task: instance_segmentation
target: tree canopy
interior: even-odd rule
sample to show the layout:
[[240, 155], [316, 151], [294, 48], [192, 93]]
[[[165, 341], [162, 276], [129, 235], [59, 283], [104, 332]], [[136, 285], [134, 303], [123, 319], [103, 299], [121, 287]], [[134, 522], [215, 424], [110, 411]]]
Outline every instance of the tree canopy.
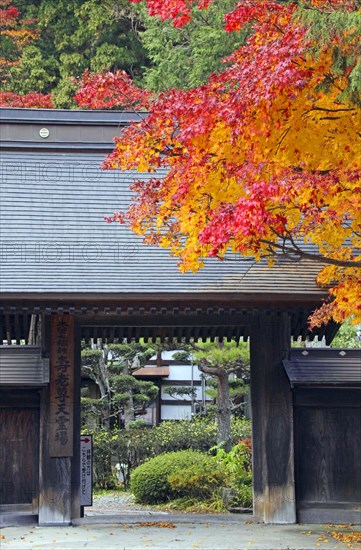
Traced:
[[154, 353], [153, 349], [140, 343], [123, 343], [99, 347], [92, 349], [86, 348], [82, 350], [82, 375], [94, 381], [99, 391], [99, 397], [92, 397], [89, 393], [89, 388], [83, 388], [82, 399], [83, 413], [85, 417], [89, 416], [95, 418], [96, 423], [107, 427], [108, 429], [119, 422], [122, 413], [124, 421], [124, 427], [128, 428], [135, 419], [140, 409], [145, 408], [156, 396], [158, 392], [158, 387], [151, 382], [139, 380], [133, 376], [133, 372], [139, 368]]
[[[168, 169], [166, 177], [134, 182], [135, 199], [128, 212], [116, 213], [110, 220], [126, 222], [149, 243], [168, 248], [179, 260], [180, 269], [197, 271], [209, 255], [225, 260], [229, 251], [274, 263], [278, 256], [319, 263], [318, 283], [330, 289], [330, 298], [312, 317], [311, 325], [319, 325], [331, 318], [340, 323], [351, 315], [356, 323], [361, 321], [361, 185], [360, 181], [361, 91], [361, 9], [357, 0], [246, 0], [236, 3], [231, 0], [145, 0], [141, 9], [138, 0], [76, 0], [31, 0], [2, 0], [3, 16], [2, 38], [5, 54], [1, 67], [5, 87], [0, 103], [13, 106], [51, 106], [50, 90], [56, 106], [75, 105], [69, 98], [77, 88], [75, 99], [82, 108], [122, 108], [149, 111], [149, 115], [123, 132], [104, 168], [155, 172], [160, 166]], [[143, 82], [159, 94], [154, 95], [139, 86], [144, 71]], [[152, 21], [144, 15], [144, 5], [157, 20]], [[146, 48], [154, 66], [149, 67]], [[220, 63], [221, 54], [229, 55]], [[223, 17], [225, 28], [219, 27]]]
[[144, 30], [140, 32], [140, 38], [152, 64], [145, 71], [141, 82], [142, 86], [156, 92], [160, 92], [171, 88], [188, 89], [204, 83], [212, 72], [217, 72], [222, 69], [223, 65], [222, 59], [231, 53], [243, 43], [248, 32], [246, 28], [239, 32], [227, 33], [223, 21], [224, 13], [235, 8], [236, 0], [219, 0], [210, 6], [206, 12], [195, 7], [191, 10], [192, 18], [188, 25], [176, 29], [171, 21], [148, 16], [144, 7], [139, 12], [144, 24]]
[[[312, 316], [312, 325], [318, 325], [332, 318], [340, 323], [351, 314], [358, 323], [361, 317], [361, 187], [360, 144], [361, 140], [360, 83], [360, 9], [354, 1], [317, 0], [301, 4], [259, 0], [241, 2], [225, 19], [228, 32], [251, 27], [249, 39], [229, 57], [225, 69], [212, 75], [205, 84], [186, 91], [175, 89], [158, 96], [152, 104], [149, 115], [125, 131], [105, 163], [106, 168], [155, 172], [160, 166], [169, 169], [165, 178], [138, 181], [134, 183], [135, 200], [128, 212], [117, 213], [110, 220], [126, 222], [148, 242], [168, 248], [178, 258], [182, 270], [196, 270], [202, 267], [206, 256], [215, 256], [224, 259], [228, 250], [258, 259], [266, 257], [271, 265], [279, 253], [295, 260], [304, 259], [320, 263], [318, 283], [331, 288], [330, 299]], [[179, 28], [191, 19], [190, 2], [148, 0], [149, 14], [172, 19]], [[211, 1], [192, 2], [202, 9], [208, 9]], [[312, 253], [304, 245], [311, 243], [316, 247]]]
[[[11, 37], [14, 43], [14, 31], [21, 46], [11, 47], [2, 50], [9, 69], [3, 84], [3, 90], [22, 96], [30, 92], [51, 93], [55, 107], [75, 107], [73, 97], [78, 86], [77, 79], [81, 77], [86, 69], [96, 73], [105, 70], [124, 70], [135, 79], [140, 79], [144, 67], [148, 65], [147, 54], [139, 38], [138, 30], [143, 29], [136, 7], [127, 0], [28, 0], [2, 0], [2, 4], [7, 4], [7, 12], [11, 11], [16, 17], [12, 23], [14, 30]], [[9, 20], [6, 24], [6, 43], [9, 44]], [[16, 55], [16, 65], [12, 62]], [[28, 31], [30, 23], [32, 31]], [[18, 36], [23, 37], [21, 41]]]

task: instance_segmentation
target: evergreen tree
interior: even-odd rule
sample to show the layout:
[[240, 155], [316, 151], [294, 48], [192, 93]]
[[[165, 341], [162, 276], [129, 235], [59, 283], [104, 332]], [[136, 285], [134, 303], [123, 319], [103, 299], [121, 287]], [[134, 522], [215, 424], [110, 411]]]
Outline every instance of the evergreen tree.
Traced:
[[126, 0], [41, 0], [14, 0], [14, 4], [24, 19], [36, 20], [37, 38], [24, 47], [17, 64], [11, 67], [4, 89], [21, 95], [31, 92], [53, 93], [55, 107], [74, 107], [72, 99], [76, 89], [76, 79], [81, 77], [86, 69], [96, 73], [102, 70], [125, 70], [136, 80], [141, 78], [142, 68], [148, 64], [147, 56], [139, 38], [138, 32], [142, 27], [134, 6]]
[[[99, 396], [92, 395], [89, 388], [83, 388], [82, 399], [83, 417], [93, 417], [96, 424], [111, 429], [117, 422], [127, 428], [136, 417], [156, 396], [158, 392], [158, 387], [151, 382], [139, 380], [133, 376], [133, 372], [146, 362], [154, 353], [153, 349], [141, 343], [124, 343], [98, 347], [91, 349], [87, 348], [82, 351], [82, 375], [94, 381], [98, 389]], [[124, 422], [119, 422], [122, 417]]]
[[[184, 352], [173, 355], [175, 359], [192, 359], [199, 369], [207, 378], [207, 394], [214, 399], [217, 422], [217, 444], [222, 445], [227, 452], [231, 449], [231, 418], [243, 404], [242, 398], [245, 392], [245, 381], [249, 376], [249, 349], [248, 344], [238, 344], [233, 341], [229, 343], [223, 342], [214, 343], [208, 342], [202, 344], [196, 343], [184, 346]], [[167, 389], [167, 393], [172, 396], [188, 396], [195, 398], [194, 388], [172, 386]]]
[[171, 21], [162, 21], [157, 18], [148, 16], [144, 4], [140, 8], [145, 30], [140, 33], [142, 42], [152, 63], [145, 72], [142, 83], [144, 87], [157, 92], [170, 88], [186, 89], [195, 87], [204, 82], [211, 73], [219, 71], [223, 65], [222, 59], [238, 48], [244, 41], [248, 30], [228, 34], [224, 29], [224, 13], [233, 9], [236, 4], [236, 0], [219, 0], [211, 5], [207, 11], [201, 11], [196, 8], [192, 10], [193, 17], [190, 23], [182, 28], [175, 28]]

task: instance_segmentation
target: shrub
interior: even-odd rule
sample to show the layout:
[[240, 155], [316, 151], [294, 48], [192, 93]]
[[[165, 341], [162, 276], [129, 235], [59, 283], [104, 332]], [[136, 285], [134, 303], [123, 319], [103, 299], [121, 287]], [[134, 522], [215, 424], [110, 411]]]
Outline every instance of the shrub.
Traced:
[[[177, 450], [191, 449], [206, 452], [211, 448], [216, 445], [217, 439], [217, 424], [214, 418], [208, 417], [197, 416], [191, 421], [187, 420], [181, 421], [164, 421], [158, 427], [152, 428], [153, 433], [154, 455]], [[233, 418], [231, 422], [231, 434], [233, 445], [241, 438], [249, 436], [251, 432], [250, 421], [237, 418]]]
[[249, 437], [241, 439], [228, 453], [221, 448], [217, 448], [217, 453], [215, 457], [216, 462], [223, 464], [227, 472], [229, 481], [231, 486], [235, 491], [235, 495], [229, 504], [231, 506], [244, 507], [248, 508], [252, 506], [253, 495], [252, 486], [252, 452], [251, 439]]
[[93, 468], [95, 484], [98, 488], [107, 489], [115, 489], [118, 485], [117, 479], [112, 469], [112, 455], [114, 454], [116, 446], [116, 437], [113, 432], [109, 431], [102, 430], [93, 433]]
[[214, 462], [210, 456], [201, 454], [202, 458], [199, 462], [170, 475], [168, 479], [171, 487], [184, 497], [192, 498], [204, 498], [211, 497], [216, 490], [221, 486], [227, 483], [227, 478], [225, 470], [219, 465], [215, 466]]
[[215, 464], [213, 459], [209, 455], [196, 451], [189, 450], [187, 451], [177, 451], [156, 456], [134, 470], [131, 479], [131, 489], [137, 501], [148, 504], [154, 504], [183, 497], [206, 496], [210, 495], [218, 485], [224, 482], [226, 478], [225, 471], [221, 466]]
[[[217, 426], [213, 418], [203, 417], [196, 417], [191, 421], [187, 420], [181, 421], [164, 421], [158, 427], [148, 428], [143, 427], [143, 422], [135, 421], [130, 429], [97, 430], [94, 434], [94, 468], [96, 484], [100, 487], [114, 487], [116, 480], [112, 473], [111, 464], [117, 462], [124, 466], [124, 486], [127, 488], [131, 471], [148, 459], [163, 453], [189, 449], [206, 452], [217, 444]], [[234, 418], [231, 424], [233, 444], [241, 438], [249, 436], [251, 430], [249, 421], [242, 419]]]
[[243, 484], [238, 486], [236, 493], [229, 503], [229, 508], [252, 508], [253, 502], [253, 492], [252, 485]]

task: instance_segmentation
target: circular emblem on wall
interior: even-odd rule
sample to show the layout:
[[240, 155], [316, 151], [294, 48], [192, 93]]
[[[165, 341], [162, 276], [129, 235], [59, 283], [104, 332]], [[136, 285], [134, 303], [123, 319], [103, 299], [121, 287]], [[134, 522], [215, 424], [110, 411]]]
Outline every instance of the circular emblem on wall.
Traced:
[[46, 138], [48, 137], [50, 133], [48, 129], [46, 128], [41, 128], [39, 132], [40, 137], [42, 138]]

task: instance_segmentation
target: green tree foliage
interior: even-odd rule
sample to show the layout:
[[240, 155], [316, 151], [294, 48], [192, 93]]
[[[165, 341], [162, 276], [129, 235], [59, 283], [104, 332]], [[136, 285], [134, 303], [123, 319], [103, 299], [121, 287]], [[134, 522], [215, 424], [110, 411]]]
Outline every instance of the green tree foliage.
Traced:
[[12, 69], [17, 66], [24, 50], [31, 43], [38, 37], [38, 33], [35, 20], [25, 20], [21, 17], [20, 10], [15, 6], [16, 2], [11, 2], [11, 0], [0, 0], [0, 79], [2, 90], [3, 91], [4, 84], [9, 77]]
[[83, 388], [82, 403], [84, 418], [94, 417], [96, 424], [104, 426], [108, 429], [117, 422], [122, 413], [126, 429], [135, 419], [136, 415], [146, 407], [150, 401], [156, 397], [159, 389], [153, 383], [136, 379], [133, 375], [134, 370], [140, 367], [155, 351], [146, 345], [133, 343], [125, 344], [115, 344], [95, 349], [83, 349], [82, 354], [82, 375], [87, 377], [94, 381], [99, 391], [99, 398], [91, 395], [88, 388]]
[[174, 87], [185, 89], [195, 87], [204, 82], [211, 73], [219, 71], [223, 65], [222, 59], [231, 53], [243, 43], [246, 35], [246, 31], [229, 33], [224, 30], [224, 13], [232, 10], [236, 4], [236, 0], [219, 0], [211, 5], [208, 10], [201, 11], [194, 7], [192, 21], [186, 26], [180, 29], [174, 27], [171, 21], [161, 21], [157, 18], [148, 16], [144, 5], [140, 9], [146, 30], [141, 33], [141, 39], [144, 46], [152, 63], [145, 73], [142, 84], [147, 88], [157, 92]]
[[336, 336], [332, 342], [331, 347], [334, 348], [361, 348], [361, 325], [352, 325], [349, 319], [342, 325], [339, 331]]
[[231, 447], [231, 416], [241, 404], [237, 400], [240, 394], [244, 392], [244, 378], [249, 376], [249, 349], [247, 344], [238, 344], [234, 341], [229, 343], [220, 343], [216, 344], [209, 342], [201, 345], [197, 344], [194, 359], [201, 371], [214, 379], [214, 397], [216, 401], [217, 409], [217, 424], [218, 428], [217, 443], [223, 445], [225, 450], [229, 451]]
[[14, 0], [13, 4], [19, 9], [23, 18], [37, 20], [38, 38], [30, 45], [24, 48], [18, 64], [11, 68], [6, 84], [6, 90], [21, 94], [37, 91], [44, 93], [53, 92], [55, 107], [68, 107], [73, 106], [72, 98], [76, 89], [75, 79], [81, 77], [86, 68], [95, 73], [107, 69], [124, 69], [136, 80], [141, 77], [142, 67], [148, 63], [145, 51], [139, 39], [138, 31], [142, 27], [133, 5], [126, 0], [43, 0]]
[[[219, 343], [209, 342], [201, 344], [186, 345], [184, 351], [174, 355], [174, 359], [187, 360], [192, 360], [207, 379], [207, 388], [206, 393], [214, 400], [214, 406], [207, 404], [207, 411], [216, 414], [218, 430], [217, 443], [224, 445], [225, 449], [229, 450], [231, 445], [231, 417], [236, 414], [243, 406], [243, 397], [246, 391], [245, 380], [249, 379], [249, 347], [247, 343], [225, 342]], [[195, 388], [176, 386], [170, 386], [164, 391], [173, 397], [189, 395], [194, 401], [196, 397]]]
[[[316, 56], [326, 47], [331, 48], [333, 60], [333, 76], [339, 76], [346, 75], [347, 81], [340, 91], [340, 101], [348, 101], [353, 104], [361, 106], [361, 23], [360, 10], [332, 9], [326, 5], [313, 6], [309, 1], [299, 2], [299, 8], [296, 14], [295, 18], [307, 27], [307, 36], [311, 42], [311, 49]], [[331, 75], [327, 75], [324, 82], [325, 89], [330, 88], [333, 82]], [[355, 2], [355, 9], [358, 3]], [[339, 7], [342, 8], [342, 2]], [[360, 7], [360, 1], [357, 6]]]

